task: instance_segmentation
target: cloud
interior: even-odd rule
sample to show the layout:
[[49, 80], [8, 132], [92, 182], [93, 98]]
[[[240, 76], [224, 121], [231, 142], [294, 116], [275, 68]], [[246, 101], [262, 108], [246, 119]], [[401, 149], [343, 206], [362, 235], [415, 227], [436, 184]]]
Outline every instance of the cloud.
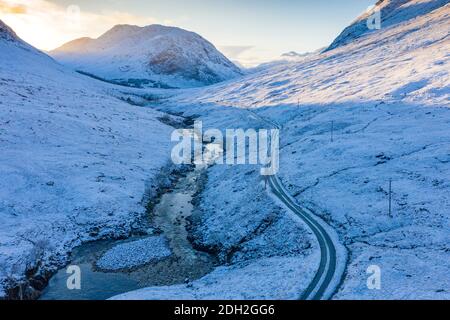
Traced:
[[25, 5], [21, 4], [15, 4], [9, 1], [6, 1], [0, 0], [0, 13], [5, 14], [24, 14], [27, 12], [27, 8]]
[[219, 49], [227, 56], [232, 59], [238, 59], [241, 55], [247, 51], [252, 49], [254, 47], [252, 46], [220, 46], [220, 48]]
[[53, 49], [69, 41], [82, 37], [89, 37], [96, 38], [117, 24], [131, 24], [143, 26], [150, 24], [157, 23], [156, 19], [146, 16], [141, 16], [120, 11], [110, 11], [106, 10], [98, 13], [94, 12], [84, 11], [82, 6], [71, 5], [66, 7], [46, 0], [18, 0], [10, 1], [0, 0], [0, 11], [2, 14], [2, 20], [15, 30], [19, 37], [40, 49], [47, 50]]

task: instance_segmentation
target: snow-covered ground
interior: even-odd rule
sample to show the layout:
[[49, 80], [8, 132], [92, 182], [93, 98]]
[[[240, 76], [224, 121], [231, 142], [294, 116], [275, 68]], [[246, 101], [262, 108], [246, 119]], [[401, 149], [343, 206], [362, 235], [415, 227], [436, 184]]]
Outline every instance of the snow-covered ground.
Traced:
[[342, 32], [326, 50], [331, 50], [351, 43], [377, 30], [376, 28], [372, 30], [368, 27], [374, 28], [378, 18], [377, 14], [379, 11], [379, 17], [380, 27], [385, 28], [428, 13], [448, 3], [448, 0], [385, 0], [379, 2], [374, 8], [370, 8], [346, 28]]
[[113, 87], [77, 74], [58, 64], [54, 60], [21, 41], [0, 21], [0, 297], [5, 294], [5, 287], [23, 279], [26, 270], [30, 274], [39, 273], [64, 263], [70, 250], [83, 242], [108, 236], [127, 235], [145, 212], [144, 194], [151, 196], [157, 186], [161, 169], [170, 162], [170, 134], [173, 129], [157, 120], [162, 114], [149, 109], [132, 106], [106, 94]]
[[167, 287], [152, 287], [114, 297], [116, 299], [297, 299], [312, 280], [319, 263], [319, 250], [315, 238], [299, 219], [293, 218], [273, 202], [267, 193], [261, 180], [258, 166], [215, 166], [210, 169], [206, 186], [198, 201], [197, 211], [192, 218], [191, 232], [193, 241], [196, 246], [218, 255], [222, 265], [206, 276], [191, 283]]
[[[405, 11], [386, 11], [382, 29], [368, 33], [337, 49], [308, 57], [300, 62], [274, 65], [236, 81], [196, 90], [192, 90], [173, 98], [170, 103], [171, 109], [200, 114], [220, 128], [234, 128], [240, 124], [225, 122], [222, 117], [233, 113], [234, 107], [253, 108], [263, 116], [276, 121], [283, 125], [280, 175], [284, 183], [298, 201], [309, 207], [337, 230], [341, 240], [350, 251], [349, 263], [344, 281], [334, 299], [448, 299], [450, 295], [450, 237], [450, 179], [449, 164], [450, 158], [450, 100], [449, 51], [450, 5], [445, 1], [414, 0], [402, 5]], [[216, 242], [227, 244], [240, 234], [224, 233], [212, 220], [205, 223], [203, 242], [212, 244]], [[366, 269], [374, 264], [381, 268], [381, 290], [368, 290]], [[162, 292], [153, 288], [125, 296], [125, 298], [152, 297]], [[392, 215], [389, 216], [388, 192], [390, 179], [392, 179]], [[172, 292], [173, 288], [163, 288], [163, 293]], [[228, 106], [230, 111], [223, 111]]]

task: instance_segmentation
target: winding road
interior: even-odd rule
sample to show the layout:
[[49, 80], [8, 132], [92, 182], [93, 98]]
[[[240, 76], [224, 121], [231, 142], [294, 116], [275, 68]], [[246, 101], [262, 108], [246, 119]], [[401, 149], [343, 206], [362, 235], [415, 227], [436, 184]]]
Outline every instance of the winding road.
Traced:
[[[321, 300], [330, 299], [341, 282], [343, 274], [343, 268], [338, 268], [338, 262], [337, 247], [342, 246], [338, 243], [335, 243], [333, 238], [329, 233], [324, 225], [314, 213], [298, 204], [285, 188], [277, 175], [273, 175], [268, 177], [269, 184], [272, 192], [285, 206], [304, 221], [314, 234], [318, 241], [320, 247], [321, 255], [319, 267], [312, 281], [299, 298], [301, 300]], [[281, 130], [281, 126], [274, 122], [264, 118], [254, 112], [249, 110], [255, 117], [275, 128]]]

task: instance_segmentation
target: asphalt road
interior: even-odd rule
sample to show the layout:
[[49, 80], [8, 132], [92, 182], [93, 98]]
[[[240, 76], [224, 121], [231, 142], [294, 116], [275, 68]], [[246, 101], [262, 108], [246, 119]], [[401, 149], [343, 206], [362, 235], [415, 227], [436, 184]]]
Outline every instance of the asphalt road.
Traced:
[[[320, 247], [321, 255], [319, 267], [312, 281], [299, 298], [301, 300], [316, 300], [329, 299], [336, 288], [335, 288], [341, 281], [342, 274], [337, 272], [337, 254], [336, 245], [333, 241], [333, 239], [316, 216], [309, 210], [299, 205], [293, 197], [287, 191], [280, 180], [277, 175], [271, 175], [268, 179], [272, 193], [294, 213], [304, 221], [314, 234], [318, 241]], [[281, 130], [281, 126], [276, 123], [266, 119], [251, 111], [253, 115], [271, 126]]]

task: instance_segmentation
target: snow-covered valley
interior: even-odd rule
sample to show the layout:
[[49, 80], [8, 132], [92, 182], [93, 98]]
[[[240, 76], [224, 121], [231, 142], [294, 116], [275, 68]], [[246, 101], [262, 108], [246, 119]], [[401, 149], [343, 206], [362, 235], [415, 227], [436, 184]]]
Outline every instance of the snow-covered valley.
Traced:
[[[251, 108], [260, 115], [282, 124], [280, 177], [298, 202], [306, 205], [336, 229], [349, 252], [349, 260], [343, 284], [334, 299], [448, 299], [450, 285], [447, 274], [450, 270], [449, 227], [449, 175], [450, 121], [449, 42], [450, 8], [446, 1], [411, 1], [406, 4], [408, 10], [415, 6], [425, 9], [404, 21], [396, 16], [391, 25], [341, 48], [309, 57], [302, 62], [281, 64], [253, 74], [232, 83], [222, 84], [176, 96], [166, 108], [205, 115], [217, 127], [226, 126], [230, 123], [220, 124], [220, 113], [223, 108]], [[382, 290], [369, 290], [366, 283], [368, 267], [378, 265], [383, 275]], [[392, 213], [389, 213], [389, 184], [392, 180]]]
[[[148, 201], [161, 201], [161, 191], [169, 193], [174, 166], [171, 162], [171, 134], [175, 127], [188, 126], [183, 120], [201, 119], [205, 128], [266, 128], [272, 121], [280, 125], [280, 179], [291, 196], [334, 230], [335, 241], [346, 247], [338, 253], [347, 266], [341, 280], [337, 274], [332, 299], [450, 299], [450, 165], [450, 3], [440, 0], [386, 0], [379, 3], [383, 17], [381, 30], [364, 30], [365, 14], [354, 21], [326, 51], [309, 54], [300, 59], [269, 64], [238, 78], [206, 87], [176, 90], [139, 89], [116, 86], [78, 74], [18, 39], [11, 29], [0, 23], [0, 296], [36, 298], [51, 274], [68, 263], [74, 247], [96, 240], [124, 238], [151, 225], [152, 211], [146, 212]], [[195, 250], [214, 256], [215, 266], [208, 265], [208, 274], [185, 280], [176, 279], [164, 285], [152, 280], [147, 288], [121, 294], [111, 299], [298, 299], [312, 281], [319, 267], [322, 249], [310, 228], [276, 198], [254, 165], [213, 165], [206, 170], [204, 183], [195, 192], [191, 215], [185, 216], [187, 237]], [[151, 268], [152, 259], [182, 256], [164, 238], [164, 229], [161, 237], [138, 242], [137, 258], [127, 244], [108, 249], [99, 264], [113, 270], [117, 260], [121, 266], [137, 260]], [[368, 268], [375, 265], [381, 269], [381, 289], [370, 290], [367, 285]], [[154, 252], [145, 252], [141, 246], [154, 247]], [[389, 206], [389, 184], [393, 189]]]

